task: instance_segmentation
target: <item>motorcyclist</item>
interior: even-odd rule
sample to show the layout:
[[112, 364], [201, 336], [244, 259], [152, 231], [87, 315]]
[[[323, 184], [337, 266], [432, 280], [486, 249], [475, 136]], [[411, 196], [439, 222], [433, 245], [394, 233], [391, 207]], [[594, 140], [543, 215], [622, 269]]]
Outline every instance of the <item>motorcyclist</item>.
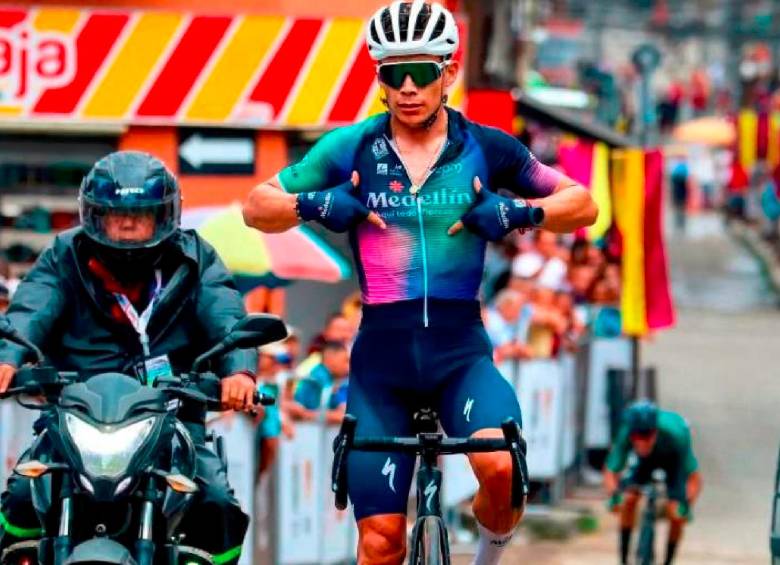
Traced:
[[[82, 181], [79, 197], [81, 225], [59, 235], [42, 254], [15, 294], [7, 314], [17, 331], [45, 351], [49, 362], [60, 371], [76, 371], [85, 376], [116, 371], [150, 378], [189, 371], [195, 358], [223, 338], [234, 324], [246, 314], [240, 294], [214, 249], [194, 232], [180, 229], [181, 195], [176, 178], [160, 160], [144, 152], [118, 151], [100, 159]], [[237, 562], [249, 520], [234, 497], [220, 458], [205, 446], [204, 412], [191, 407], [180, 410], [179, 417], [190, 431], [197, 448], [197, 482], [200, 488], [197, 500], [178, 529], [186, 535], [186, 545], [194, 545], [216, 556], [218, 564]], [[29, 479], [11, 477], [0, 501], [0, 550], [23, 539], [41, 536], [40, 524], [31, 503]], [[257, 355], [255, 350], [237, 350], [224, 355], [210, 367], [221, 379], [221, 399], [225, 408], [250, 409], [253, 401]], [[28, 351], [10, 343], [0, 341], [0, 393], [8, 388], [17, 369], [27, 360]]]

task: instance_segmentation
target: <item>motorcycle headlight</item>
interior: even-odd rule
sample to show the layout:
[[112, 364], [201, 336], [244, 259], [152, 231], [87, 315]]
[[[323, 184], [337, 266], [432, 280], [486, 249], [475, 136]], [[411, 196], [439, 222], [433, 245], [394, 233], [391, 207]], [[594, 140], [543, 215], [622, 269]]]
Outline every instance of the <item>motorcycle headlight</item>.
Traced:
[[133, 456], [142, 445], [152, 430], [156, 417], [152, 416], [122, 427], [105, 426], [101, 429], [68, 412], [65, 416], [65, 422], [69, 433], [80, 454], [85, 469], [89, 475], [113, 478], [120, 476], [125, 472]]

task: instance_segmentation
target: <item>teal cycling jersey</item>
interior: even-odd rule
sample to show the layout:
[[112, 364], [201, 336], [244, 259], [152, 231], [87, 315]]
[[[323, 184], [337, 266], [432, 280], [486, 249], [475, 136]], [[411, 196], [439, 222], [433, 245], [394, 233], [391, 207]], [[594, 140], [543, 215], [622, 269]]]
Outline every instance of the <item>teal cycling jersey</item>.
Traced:
[[479, 177], [483, 185], [491, 190], [507, 189], [522, 197], [537, 198], [551, 194], [563, 177], [560, 173], [536, 160], [526, 147], [513, 137], [498, 130], [471, 122], [454, 110], [448, 109], [448, 132], [445, 144], [429, 175], [415, 194], [408, 174], [393, 142], [387, 113], [374, 116], [356, 124], [336, 129], [323, 136], [301, 161], [282, 170], [278, 178], [284, 191], [295, 193], [323, 190], [348, 181], [353, 170], [359, 172], [360, 182], [355, 194], [366, 206], [384, 219], [388, 229], [383, 230], [365, 221], [349, 232], [365, 304], [384, 304], [421, 298], [427, 306], [428, 299], [476, 300], [483, 271], [486, 240], [466, 230], [450, 237], [446, 230], [467, 211], [474, 201], [473, 178]]
[[[660, 410], [658, 416], [658, 433], [655, 445], [651, 453], [644, 459], [656, 468], [664, 469], [669, 475], [681, 472], [685, 477], [698, 469], [698, 462], [693, 452], [690, 429], [684, 418], [677, 414], [669, 411]], [[617, 473], [621, 472], [626, 465], [629, 455], [632, 450], [628, 425], [622, 424], [618, 432], [617, 437], [609, 453], [605, 465], [608, 470]]]

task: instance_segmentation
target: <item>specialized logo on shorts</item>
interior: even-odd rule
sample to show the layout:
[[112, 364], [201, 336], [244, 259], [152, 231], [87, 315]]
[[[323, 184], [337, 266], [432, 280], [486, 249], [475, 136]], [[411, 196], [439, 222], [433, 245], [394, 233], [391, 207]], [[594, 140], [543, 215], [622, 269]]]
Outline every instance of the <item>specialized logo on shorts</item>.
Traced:
[[437, 485], [435, 484], [434, 480], [431, 480], [424, 490], [424, 495], [426, 498], [426, 506], [429, 512], [433, 512], [432, 505], [432, 500], [438, 489]]
[[373, 153], [376, 160], [378, 160], [389, 154], [389, 151], [385, 139], [380, 137], [375, 139], [373, 143], [371, 148]]
[[377, 163], [376, 171], [377, 175], [382, 175], [386, 176], [388, 173], [388, 164], [386, 163]]
[[394, 180], [389, 182], [388, 187], [390, 190], [396, 193], [399, 193], [403, 191], [404, 185], [400, 181]]
[[395, 494], [394, 478], [396, 470], [396, 464], [392, 462], [389, 456], [386, 461], [382, 470], [382, 476], [388, 476], [389, 487]]
[[473, 398], [469, 398], [466, 402], [465, 404], [463, 413], [465, 417], [467, 422], [470, 422], [470, 416], [472, 408], [474, 403], [474, 399]]

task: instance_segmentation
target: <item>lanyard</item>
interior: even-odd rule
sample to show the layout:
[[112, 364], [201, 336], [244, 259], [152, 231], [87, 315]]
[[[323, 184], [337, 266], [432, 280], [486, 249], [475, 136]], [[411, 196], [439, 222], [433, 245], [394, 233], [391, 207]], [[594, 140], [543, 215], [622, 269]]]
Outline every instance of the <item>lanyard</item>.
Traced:
[[126, 316], [132, 326], [138, 334], [143, 349], [143, 353], [146, 358], [150, 358], [149, 338], [147, 330], [154, 306], [162, 290], [162, 277], [161, 270], [157, 269], [155, 272], [155, 287], [148, 305], [144, 311], [139, 315], [132, 303], [123, 293], [113, 293], [116, 299]]

